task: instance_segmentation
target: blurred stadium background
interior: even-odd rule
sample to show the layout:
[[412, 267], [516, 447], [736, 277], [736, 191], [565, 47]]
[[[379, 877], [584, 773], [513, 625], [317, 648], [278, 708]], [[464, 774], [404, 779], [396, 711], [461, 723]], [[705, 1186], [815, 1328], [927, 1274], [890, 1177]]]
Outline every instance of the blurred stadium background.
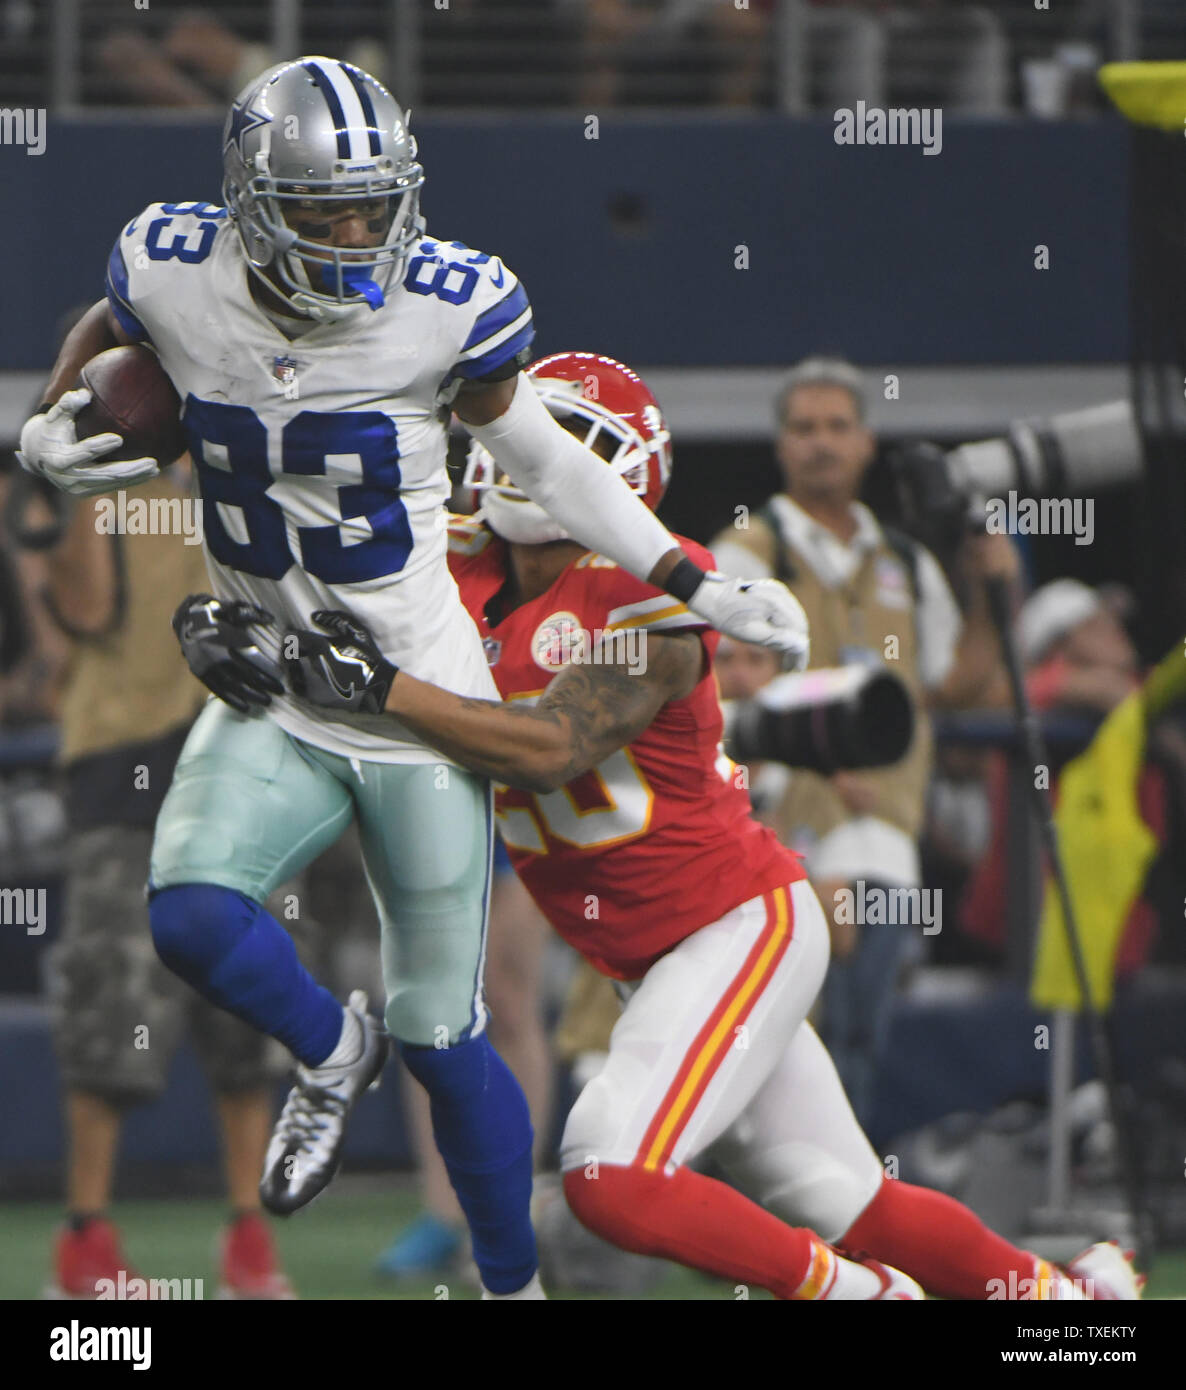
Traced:
[[[48, 111], [44, 153], [0, 146], [9, 214], [0, 224], [6, 330], [0, 340], [0, 448], [11, 451], [52, 361], [63, 315], [100, 297], [106, 255], [121, 226], [149, 201], [220, 200], [219, 135], [224, 105], [245, 79], [277, 59], [311, 51], [355, 60], [386, 81], [411, 113], [427, 177], [422, 203], [431, 229], [501, 255], [522, 277], [535, 307], [538, 352], [594, 348], [635, 366], [663, 404], [675, 438], [675, 478], [662, 514], [671, 527], [702, 541], [780, 486], [771, 448], [773, 395], [786, 366], [810, 353], [842, 354], [867, 369], [882, 457], [869, 475], [869, 502], [907, 531], [920, 520], [901, 507], [888, 460], [896, 447], [926, 439], [944, 447], [1008, 433], [1013, 423], [1131, 399], [1145, 446], [1142, 478], [1101, 494], [1090, 546], [1063, 535], [1019, 538], [1030, 585], [1068, 576], [1107, 590], [1146, 666], [1182, 641], [1186, 598], [1183, 378], [1186, 374], [1186, 161], [1180, 135], [1130, 126], [1108, 104], [1095, 76], [1102, 62], [1186, 59], [1186, 11], [1179, 0], [1000, 0], [999, 4], [776, 0], [345, 0], [330, 7], [293, 0], [150, 0], [0, 0], [0, 108]], [[874, 1143], [910, 1177], [954, 1192], [1009, 1235], [1026, 1235], [1051, 1199], [1050, 1053], [1032, 1045], [1044, 1015], [1029, 1003], [1037, 855], [1020, 771], [1009, 781], [1007, 857], [990, 868], [998, 918], [974, 931], [962, 908], [988, 849], [988, 754], [1013, 749], [1006, 715], [948, 715], [923, 853], [927, 885], [944, 891], [944, 931], [920, 941], [898, 999], [870, 1128]], [[58, 667], [40, 643], [27, 555], [7, 536], [0, 718], [0, 886], [47, 888], [50, 914], [44, 935], [0, 927], [0, 1297], [36, 1295], [61, 1211], [63, 1136], [46, 998], [46, 961], [59, 929], [65, 824], [55, 763]], [[1186, 935], [1186, 779], [1178, 762], [1148, 750], [1161, 789], [1159, 852], [1146, 884], [1144, 926], [1125, 951], [1110, 1028], [1143, 1169], [1153, 1296], [1186, 1296]], [[145, 1269], [198, 1272], [217, 1207], [217, 1143], [204, 1081], [184, 1047], [163, 1100], [128, 1117], [116, 1206], [132, 1254]], [[366, 1277], [377, 1234], [412, 1211], [406, 1126], [392, 1085], [364, 1101], [350, 1135], [347, 1179], [281, 1239], [297, 1287], [316, 1296], [384, 1296]], [[1069, 1191], [1057, 1191], [1092, 1237], [1127, 1228], [1116, 1144], [1081, 1031], [1064, 1085]], [[837, 145], [833, 112], [857, 105], [942, 109], [942, 149]], [[1048, 725], [1060, 762], [1081, 750], [1098, 720], [1072, 716]], [[720, 1289], [679, 1273], [652, 1288], [661, 1297], [722, 1297]], [[334, 922], [355, 958], [369, 949], [366, 923]], [[555, 1016], [567, 963], [557, 953], [549, 1010]], [[15, 466], [9, 453], [0, 487], [12, 494]]]

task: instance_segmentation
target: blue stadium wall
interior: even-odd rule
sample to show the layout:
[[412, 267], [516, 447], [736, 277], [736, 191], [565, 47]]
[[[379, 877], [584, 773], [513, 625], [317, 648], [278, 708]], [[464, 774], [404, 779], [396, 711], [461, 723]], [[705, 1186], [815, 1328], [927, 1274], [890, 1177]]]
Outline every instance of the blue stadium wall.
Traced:
[[[588, 346], [646, 365], [775, 364], [824, 347], [863, 361], [966, 364], [1122, 361], [1127, 357], [1127, 135], [1120, 122], [944, 122], [942, 152], [930, 157], [917, 147], [838, 147], [830, 120], [688, 117], [602, 120], [598, 140], [587, 139], [583, 116], [416, 121], [427, 180], [423, 202], [433, 233], [499, 254], [522, 276], [536, 308], [539, 351]], [[0, 340], [0, 369], [39, 368], [51, 362], [56, 320], [72, 305], [99, 297], [107, 252], [121, 226], [150, 201], [220, 200], [219, 125], [142, 118], [50, 123], [45, 154], [33, 158], [10, 146], [1, 150], [8, 215], [0, 222], [6, 332]], [[1050, 270], [1034, 270], [1034, 247], [1050, 249]], [[748, 269], [735, 269], [735, 247], [748, 247]]]

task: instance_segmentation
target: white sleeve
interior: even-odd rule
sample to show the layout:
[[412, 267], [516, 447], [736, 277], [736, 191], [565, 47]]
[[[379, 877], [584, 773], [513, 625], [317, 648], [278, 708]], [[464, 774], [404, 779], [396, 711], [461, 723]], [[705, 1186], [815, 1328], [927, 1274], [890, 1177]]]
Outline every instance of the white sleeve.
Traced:
[[679, 544], [626, 483], [555, 420], [525, 377], [520, 373], [511, 405], [500, 417], [485, 425], [464, 424], [517, 486], [554, 518], [573, 539], [606, 557], [645, 582], [661, 557]]
[[963, 626], [962, 615], [941, 567], [929, 550], [919, 547], [917, 553], [918, 600], [916, 616], [920, 678], [925, 688], [933, 689], [941, 685], [953, 667]]

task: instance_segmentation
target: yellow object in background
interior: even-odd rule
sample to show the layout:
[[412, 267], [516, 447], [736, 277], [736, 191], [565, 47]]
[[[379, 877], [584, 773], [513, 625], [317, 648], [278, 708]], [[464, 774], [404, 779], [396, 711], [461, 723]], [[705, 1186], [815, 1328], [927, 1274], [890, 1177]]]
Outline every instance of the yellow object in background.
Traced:
[[1105, 64], [1099, 69], [1098, 77], [1101, 85], [1120, 113], [1135, 124], [1150, 126], [1181, 135], [1186, 131], [1186, 61], [1168, 62], [1126, 62]]
[[[1106, 1008], [1112, 999], [1115, 957], [1130, 910], [1139, 895], [1157, 848], [1156, 837], [1140, 816], [1136, 791], [1144, 762], [1147, 722], [1186, 692], [1186, 655], [1180, 645], [1151, 672], [1143, 685], [1110, 713], [1085, 751], [1066, 765], [1060, 777], [1055, 824], [1087, 971], [1092, 1003], [1099, 1009]], [[1047, 880], [1030, 994], [1035, 1007], [1079, 1009], [1081, 998], [1066, 937], [1062, 910], [1054, 881]]]

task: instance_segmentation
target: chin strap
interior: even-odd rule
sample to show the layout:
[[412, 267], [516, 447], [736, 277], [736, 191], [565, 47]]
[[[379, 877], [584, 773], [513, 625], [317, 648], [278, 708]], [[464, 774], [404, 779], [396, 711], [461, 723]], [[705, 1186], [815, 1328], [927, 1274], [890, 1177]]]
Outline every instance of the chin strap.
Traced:
[[[351, 314], [365, 303], [374, 311], [385, 305], [385, 297], [382, 288], [369, 274], [369, 267], [347, 265], [342, 268], [342, 283], [360, 297], [354, 302], [328, 302], [317, 297], [310, 281], [309, 292], [298, 290], [286, 296], [296, 312], [319, 322], [335, 322]], [[327, 264], [321, 273], [321, 280], [327, 291], [332, 292], [330, 268]], [[308, 269], [302, 258], [295, 257], [298, 272], [308, 280]]]
[[511, 543], [532, 545], [572, 539], [539, 505], [527, 500], [513, 500], [491, 490], [485, 497], [479, 515], [500, 538]]
[[332, 305], [316, 299], [311, 295], [301, 292], [295, 292], [289, 296], [289, 301], [295, 313], [319, 322], [332, 322], [339, 321], [355, 311], [360, 306], [351, 304]]

